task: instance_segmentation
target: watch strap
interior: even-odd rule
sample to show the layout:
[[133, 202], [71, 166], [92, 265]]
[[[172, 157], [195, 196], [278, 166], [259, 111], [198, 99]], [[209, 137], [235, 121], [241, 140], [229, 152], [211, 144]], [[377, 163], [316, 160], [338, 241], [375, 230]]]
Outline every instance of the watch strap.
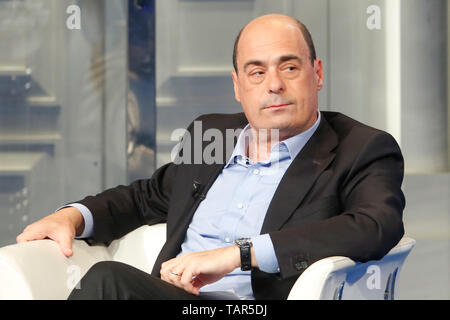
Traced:
[[252, 243], [250, 238], [240, 238], [235, 241], [235, 242], [238, 246], [240, 250], [241, 266], [241, 270], [243, 271], [247, 271], [251, 270], [251, 251]]

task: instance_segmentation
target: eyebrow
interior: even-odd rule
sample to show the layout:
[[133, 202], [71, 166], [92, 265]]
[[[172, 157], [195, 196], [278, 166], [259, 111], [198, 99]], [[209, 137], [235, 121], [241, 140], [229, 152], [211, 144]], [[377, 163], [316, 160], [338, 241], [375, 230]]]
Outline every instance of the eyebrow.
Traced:
[[[280, 63], [292, 60], [296, 60], [301, 64], [303, 64], [303, 60], [299, 57], [295, 55], [284, 55], [286, 56], [281, 56], [278, 60]], [[243, 69], [244, 71], [251, 65], [260, 66], [264, 66], [265, 64], [265, 63], [259, 60], [251, 60], [246, 63], [245, 64]]]

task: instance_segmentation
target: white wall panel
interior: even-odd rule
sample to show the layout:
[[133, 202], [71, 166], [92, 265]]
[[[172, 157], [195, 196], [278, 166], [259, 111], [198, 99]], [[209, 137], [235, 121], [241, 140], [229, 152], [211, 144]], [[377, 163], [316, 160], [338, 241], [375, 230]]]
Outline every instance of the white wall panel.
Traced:
[[386, 84], [385, 68], [386, 64], [385, 57], [385, 22], [383, 14], [381, 18], [381, 30], [368, 30], [367, 25], [368, 14], [366, 9], [371, 5], [377, 5], [384, 13], [384, 1], [350, 0], [342, 0], [338, 1], [330, 1], [329, 25], [330, 35], [329, 45], [330, 69], [330, 109], [342, 112], [360, 121], [381, 129], [386, 129]]
[[445, 1], [402, 0], [402, 55], [402, 139], [403, 149], [406, 159], [406, 168], [408, 172], [421, 173], [431, 173], [448, 171], [448, 133], [446, 68], [447, 62], [446, 44], [447, 36], [445, 31], [447, 27], [446, 14], [446, 5]]

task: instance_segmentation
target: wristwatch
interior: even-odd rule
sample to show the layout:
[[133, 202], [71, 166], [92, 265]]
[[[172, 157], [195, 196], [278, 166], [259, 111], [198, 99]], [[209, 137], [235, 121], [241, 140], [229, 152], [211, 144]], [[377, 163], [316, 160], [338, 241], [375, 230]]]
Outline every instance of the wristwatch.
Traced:
[[243, 271], [247, 271], [251, 270], [251, 251], [252, 243], [250, 238], [240, 238], [235, 240], [235, 244], [240, 248], [241, 266], [241, 270]]

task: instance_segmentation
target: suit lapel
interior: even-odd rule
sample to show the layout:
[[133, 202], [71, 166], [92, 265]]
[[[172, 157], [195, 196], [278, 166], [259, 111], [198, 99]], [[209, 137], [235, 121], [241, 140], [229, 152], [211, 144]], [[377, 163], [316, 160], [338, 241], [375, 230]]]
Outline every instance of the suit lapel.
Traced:
[[[199, 169], [197, 175], [198, 180], [203, 184], [203, 193], [206, 194], [218, 176], [225, 166], [232, 154], [236, 145], [238, 136], [234, 138], [233, 144], [233, 148], [227, 149], [225, 144], [224, 146], [222, 156], [221, 163], [215, 164], [217, 163], [207, 165], [205, 164], [199, 165]], [[219, 128], [224, 138], [224, 143], [226, 140], [226, 130], [229, 129], [235, 130], [242, 129], [249, 123], [245, 117], [244, 113], [239, 113], [236, 117], [235, 123], [225, 128]], [[202, 150], [206, 149], [206, 143], [203, 144]]]
[[301, 203], [312, 186], [321, 173], [326, 169], [330, 162], [334, 159], [335, 155], [332, 151], [337, 146], [337, 135], [326, 120], [322, 112], [322, 119], [318, 129], [292, 163], [284, 175], [274, 195], [270, 204], [262, 227], [261, 234], [267, 233], [274, 230], [279, 230], [293, 212]]
[[[209, 190], [225, 166], [234, 150], [225, 150], [225, 147], [222, 159], [222, 163], [214, 164], [204, 164], [190, 165], [190, 169], [195, 172], [193, 181], [191, 183], [197, 182], [201, 184], [199, 192], [201, 194], [206, 195]], [[180, 245], [184, 238], [190, 222], [195, 212], [202, 201], [201, 197], [197, 197], [192, 206], [188, 206], [177, 221], [177, 226], [175, 230], [174, 238]], [[235, 118], [232, 124], [224, 128], [219, 128], [225, 138], [226, 135], [226, 129], [242, 129], [249, 123], [245, 117], [244, 113], [239, 113]], [[237, 142], [237, 138], [233, 142], [233, 149]], [[204, 150], [206, 146], [206, 142], [201, 149]]]

